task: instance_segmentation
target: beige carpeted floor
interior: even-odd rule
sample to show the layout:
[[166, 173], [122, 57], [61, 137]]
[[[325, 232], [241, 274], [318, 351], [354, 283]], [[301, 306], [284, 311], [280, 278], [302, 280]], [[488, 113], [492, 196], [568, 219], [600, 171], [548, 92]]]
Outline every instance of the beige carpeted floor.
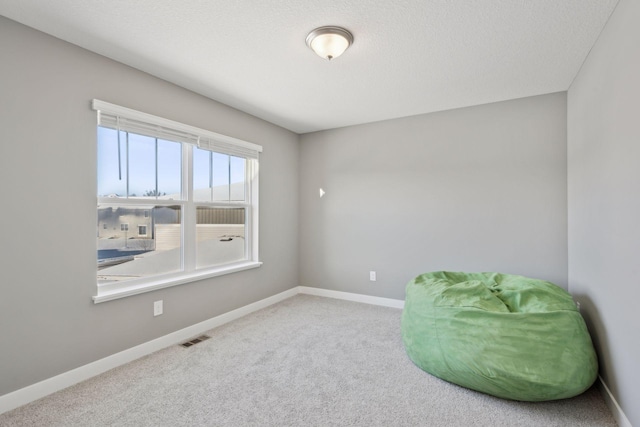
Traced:
[[402, 344], [400, 330], [401, 310], [305, 295], [299, 295], [208, 332], [212, 338], [189, 348], [176, 345], [0, 416], [1, 426], [493, 426], [585, 426], [604, 427], [617, 425], [599, 393], [594, 387], [576, 398], [542, 403], [528, 403], [503, 400], [465, 389], [438, 379], [417, 368], [407, 357]]

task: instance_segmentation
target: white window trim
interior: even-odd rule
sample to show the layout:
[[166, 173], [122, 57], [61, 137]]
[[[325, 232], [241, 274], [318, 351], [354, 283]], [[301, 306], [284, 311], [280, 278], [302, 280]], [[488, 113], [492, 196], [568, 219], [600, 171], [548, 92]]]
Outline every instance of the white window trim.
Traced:
[[148, 280], [144, 283], [133, 284], [131, 283], [120, 283], [119, 286], [112, 286], [107, 290], [99, 291], [97, 295], [92, 297], [95, 304], [153, 291], [174, 286], [210, 278], [247, 270], [260, 267], [263, 262], [255, 261], [244, 261], [239, 263], [229, 264], [221, 267], [188, 273], [177, 273], [160, 276], [154, 276], [152, 280]]
[[[240, 205], [247, 208], [246, 235], [252, 237], [246, 240], [245, 252], [246, 260], [209, 268], [195, 269], [195, 258], [190, 244], [183, 244], [183, 271], [121, 282], [97, 285], [97, 295], [92, 296], [94, 303], [99, 303], [196, 281], [260, 267], [258, 237], [258, 202], [259, 178], [257, 156], [262, 150], [262, 146], [152, 115], [94, 99], [91, 107], [98, 112], [98, 125], [100, 125], [102, 113], [127, 119], [141, 123], [155, 126], [154, 131], [161, 135], [179, 135], [179, 142], [183, 142], [183, 155], [188, 165], [187, 170], [192, 171], [192, 149], [201, 141], [204, 148], [233, 155], [239, 152], [241, 157], [246, 157], [246, 201], [241, 203], [226, 202], [219, 204], [223, 206]], [[192, 181], [183, 167], [183, 200], [154, 200], [155, 205], [199, 205], [189, 197], [193, 194]], [[140, 203], [140, 199], [120, 199], [98, 198], [98, 204], [114, 204], [123, 205]], [[189, 233], [188, 227], [195, 227], [195, 220], [187, 222], [183, 215], [184, 232], [183, 236]], [[177, 140], [169, 136], [165, 137], [170, 140]], [[188, 209], [195, 214], [195, 209]]]

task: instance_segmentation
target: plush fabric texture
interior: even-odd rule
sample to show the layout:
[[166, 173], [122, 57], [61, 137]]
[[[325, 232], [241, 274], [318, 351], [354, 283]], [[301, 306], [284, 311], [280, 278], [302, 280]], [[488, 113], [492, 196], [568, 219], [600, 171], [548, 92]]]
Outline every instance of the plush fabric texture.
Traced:
[[567, 398], [580, 394], [589, 388], [597, 377], [598, 363], [588, 330], [570, 295], [561, 288], [549, 282], [518, 276], [495, 273], [441, 272], [424, 273], [408, 283], [402, 319], [402, 337], [408, 356], [420, 368], [444, 380], [475, 390], [503, 398], [524, 401], [541, 401]]

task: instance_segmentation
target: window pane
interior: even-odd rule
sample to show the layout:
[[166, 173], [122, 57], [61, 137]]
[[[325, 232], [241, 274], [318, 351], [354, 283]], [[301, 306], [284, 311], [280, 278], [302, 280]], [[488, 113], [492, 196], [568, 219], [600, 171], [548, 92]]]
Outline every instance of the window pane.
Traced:
[[[98, 272], [98, 284], [150, 276], [181, 270], [181, 211], [179, 206], [131, 207], [99, 205], [98, 210], [98, 236], [97, 244]], [[130, 224], [138, 224], [137, 228], [128, 226]]]
[[245, 181], [246, 159], [201, 149], [194, 148], [193, 160], [194, 164], [194, 201], [245, 201]]
[[155, 155], [155, 138], [129, 133], [128, 138], [129, 164], [128, 163], [129, 179], [129, 197], [154, 197], [156, 190], [156, 184], [155, 180], [156, 176]]
[[246, 159], [232, 156], [230, 156], [230, 178], [231, 182], [230, 189], [231, 200], [236, 201], [245, 201], [245, 181]]
[[212, 201], [212, 177], [211, 173], [212, 165], [212, 152], [194, 147], [193, 152], [193, 177], [194, 199], [196, 201]]
[[226, 201], [230, 200], [229, 175], [230, 170], [229, 163], [229, 155], [213, 152], [213, 201]]
[[196, 224], [197, 242], [197, 255], [196, 264], [197, 268], [208, 267], [242, 260], [246, 259], [245, 254], [245, 208], [220, 208], [198, 207], [196, 212], [197, 220]]
[[169, 199], [177, 200], [181, 199], [181, 180], [182, 174], [181, 169], [182, 159], [181, 144], [176, 142], [168, 141], [159, 139], [157, 148], [158, 164], [157, 170], [158, 176], [158, 197]]
[[98, 142], [97, 147], [98, 161], [97, 165], [98, 171], [97, 181], [98, 185], [98, 197], [126, 197], [126, 181], [127, 177], [126, 172], [127, 157], [126, 146], [126, 132], [120, 132], [120, 150], [118, 150], [118, 139], [116, 130], [102, 127], [98, 127]]

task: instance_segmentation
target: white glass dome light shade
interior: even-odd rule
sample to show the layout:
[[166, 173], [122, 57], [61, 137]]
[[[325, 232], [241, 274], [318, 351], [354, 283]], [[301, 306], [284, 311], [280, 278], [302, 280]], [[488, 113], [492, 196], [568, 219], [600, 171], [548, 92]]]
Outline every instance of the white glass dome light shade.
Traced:
[[339, 57], [349, 46], [348, 41], [341, 35], [326, 33], [318, 36], [313, 39], [310, 46], [319, 56], [329, 60]]
[[314, 30], [307, 36], [306, 41], [307, 45], [317, 54], [324, 59], [331, 60], [341, 55], [353, 42], [353, 35], [348, 31], [339, 27], [328, 26], [326, 27], [321, 27]]

